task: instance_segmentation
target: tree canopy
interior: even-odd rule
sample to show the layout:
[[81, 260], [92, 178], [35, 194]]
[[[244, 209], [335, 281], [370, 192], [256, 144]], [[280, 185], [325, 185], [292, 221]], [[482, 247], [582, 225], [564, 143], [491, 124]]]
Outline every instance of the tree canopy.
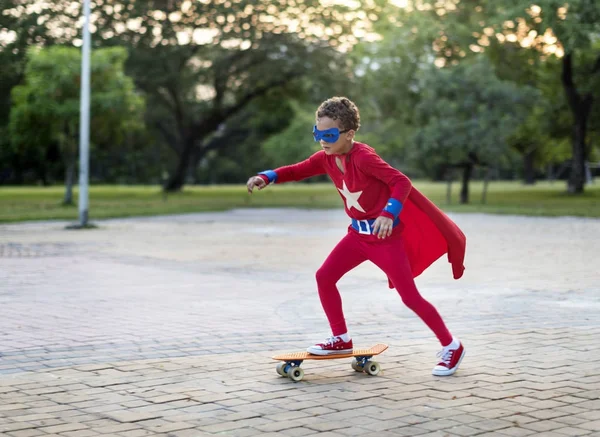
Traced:
[[[354, 2], [311, 0], [202, 0], [93, 0], [92, 5], [92, 51], [119, 47], [124, 51], [124, 73], [131, 78], [131, 89], [146, 102], [142, 122], [146, 134], [129, 135], [123, 148], [96, 147], [92, 156], [92, 171], [98, 180], [156, 182], [162, 179], [166, 190], [179, 190], [187, 183], [242, 182], [245, 171], [278, 165], [284, 159], [301, 159], [310, 147], [310, 138], [299, 137], [310, 130], [315, 107], [332, 95], [347, 95], [361, 108], [362, 125], [356, 139], [371, 144], [394, 165], [413, 176], [439, 178], [449, 166], [494, 162], [507, 174], [521, 176], [530, 184], [550, 167], [570, 167], [568, 190], [573, 193], [583, 192], [586, 161], [597, 159], [600, 116], [598, 101], [600, 90], [600, 6], [595, 0], [576, 0], [566, 3], [555, 0], [525, 1], [461, 0], [442, 2], [435, 0], [358, 0]], [[68, 150], [49, 124], [32, 132], [9, 130], [9, 112], [18, 115], [24, 104], [15, 87], [29, 86], [26, 71], [30, 49], [55, 46], [77, 48], [81, 45], [81, 3], [68, 1], [4, 0], [0, 29], [0, 182], [32, 180], [22, 176], [32, 171], [42, 180], [59, 169], [68, 173]], [[99, 133], [123, 125], [107, 116], [95, 128]], [[468, 179], [463, 172], [463, 192], [468, 199]]]
[[[55, 46], [44, 49], [33, 48], [28, 51], [24, 84], [13, 88], [12, 96], [14, 102], [10, 115], [10, 125], [11, 143], [18, 155], [36, 154], [44, 157], [44, 149], [52, 145], [57, 145], [65, 162], [66, 172], [66, 186], [65, 203], [73, 203], [71, 194], [77, 153], [80, 111], [80, 76], [81, 54], [79, 49]], [[124, 65], [127, 54], [124, 49], [115, 47], [93, 51], [91, 66], [91, 139], [94, 144], [107, 146], [122, 145], [124, 136], [143, 128], [142, 118], [144, 107], [144, 101], [135, 90], [133, 80], [124, 74]]]

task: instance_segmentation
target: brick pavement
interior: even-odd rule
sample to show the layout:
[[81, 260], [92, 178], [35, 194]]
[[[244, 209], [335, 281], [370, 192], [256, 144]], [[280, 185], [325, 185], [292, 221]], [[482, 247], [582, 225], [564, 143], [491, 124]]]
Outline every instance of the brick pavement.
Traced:
[[99, 230], [67, 231], [61, 222], [0, 225], [0, 436], [197, 436], [210, 435], [251, 436], [342, 436], [366, 434], [381, 436], [600, 436], [600, 371], [596, 361], [600, 347], [600, 261], [597, 255], [600, 220], [468, 215], [453, 216], [469, 237], [466, 277], [453, 282], [448, 264], [441, 259], [417, 281], [422, 294], [436, 305], [452, 331], [464, 341], [468, 352], [459, 372], [451, 378], [434, 378], [430, 373], [438, 347], [432, 335], [386, 286], [385, 277], [371, 265], [364, 264], [340, 281], [348, 322], [357, 347], [386, 341], [391, 347], [378, 358], [384, 370], [376, 378], [354, 372], [346, 361], [304, 362], [305, 379], [297, 384], [276, 375], [272, 354], [303, 348], [327, 335], [327, 327], [314, 287], [314, 272], [342, 234], [348, 222], [341, 211], [237, 210], [233, 212], [101, 221]]

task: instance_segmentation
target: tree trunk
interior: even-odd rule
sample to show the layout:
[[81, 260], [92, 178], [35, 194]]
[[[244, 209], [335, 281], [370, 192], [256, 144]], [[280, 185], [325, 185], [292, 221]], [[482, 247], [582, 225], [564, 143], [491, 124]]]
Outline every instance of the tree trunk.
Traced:
[[[594, 99], [593, 95], [589, 93], [584, 96], [580, 95], [574, 82], [573, 75], [573, 65], [572, 53], [568, 53], [563, 57], [562, 64], [562, 73], [561, 78], [569, 106], [574, 117], [574, 121], [572, 143], [572, 161], [571, 172], [568, 181], [568, 192], [576, 194], [583, 193], [585, 180], [586, 143], [587, 125]], [[593, 74], [600, 72], [600, 55], [596, 61], [592, 73]]]
[[73, 187], [75, 168], [75, 161], [73, 157], [69, 157], [67, 161], [65, 176], [65, 194], [63, 202], [64, 205], [73, 205]]
[[181, 154], [179, 156], [179, 160], [175, 172], [171, 176], [164, 188], [165, 191], [172, 192], [180, 191], [185, 183], [185, 181], [190, 163], [190, 159], [192, 154], [195, 142], [192, 138], [186, 138], [184, 142]]
[[576, 194], [583, 193], [585, 181], [585, 172], [586, 150], [585, 137], [587, 129], [587, 114], [585, 119], [576, 120], [574, 130], [572, 144], [572, 152], [573, 156], [571, 170], [568, 182], [568, 192]]
[[524, 177], [524, 185], [535, 185], [535, 175], [534, 160], [535, 150], [530, 151], [526, 151], [523, 155]]
[[492, 168], [488, 167], [484, 178], [484, 182], [481, 201], [482, 204], [486, 204], [487, 198], [487, 190], [488, 192], [489, 181], [491, 177], [492, 172]]
[[463, 168], [462, 185], [460, 195], [460, 204], [469, 204], [469, 182], [471, 178], [474, 166], [473, 162], [466, 162]]

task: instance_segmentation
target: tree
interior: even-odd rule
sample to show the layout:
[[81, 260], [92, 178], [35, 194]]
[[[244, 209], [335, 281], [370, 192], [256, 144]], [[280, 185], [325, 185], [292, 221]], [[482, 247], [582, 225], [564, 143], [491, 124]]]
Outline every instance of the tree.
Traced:
[[513, 133], [527, 113], [527, 108], [537, 95], [534, 89], [527, 87], [519, 87], [511, 82], [499, 80], [486, 57], [481, 56], [471, 62], [462, 62], [457, 66], [440, 69], [433, 67], [425, 74], [419, 88], [421, 92], [421, 100], [415, 109], [418, 123], [421, 127], [414, 136], [415, 147], [412, 154], [429, 168], [438, 166], [462, 168], [462, 184], [460, 198], [461, 203], [466, 204], [469, 200], [469, 184], [475, 165], [490, 166], [501, 159], [507, 152], [507, 138]]
[[595, 0], [574, 0], [567, 3], [554, 0], [540, 0], [534, 5], [523, 0], [509, 0], [498, 11], [498, 15], [520, 24], [521, 31], [526, 33], [541, 50], [550, 45], [555, 47], [554, 51], [561, 59], [561, 81], [573, 119], [572, 134], [572, 167], [567, 189], [571, 193], [583, 193], [585, 178], [585, 163], [590, 151], [587, 139], [590, 118], [595, 100], [599, 97], [600, 77], [600, 52], [589, 57], [589, 50], [600, 32], [600, 4]]
[[[31, 150], [40, 153], [51, 144], [57, 143], [66, 166], [64, 204], [73, 204], [72, 196], [78, 144], [80, 100], [80, 80], [81, 52], [78, 48], [54, 46], [46, 49], [32, 48], [28, 53], [25, 74], [25, 83], [14, 88], [12, 94], [14, 103], [10, 115], [10, 130], [12, 146], [22, 151]], [[133, 81], [124, 72], [124, 65], [127, 55], [123, 48], [115, 48], [95, 50], [92, 55], [91, 66], [91, 142], [121, 144], [124, 134], [141, 128], [141, 115], [144, 108], [143, 99], [135, 93]]]
[[295, 96], [303, 85], [302, 78], [310, 75], [315, 80], [334, 80], [338, 76], [350, 74], [343, 57], [336, 47], [353, 43], [352, 29], [365, 12], [334, 4], [323, 5], [319, 0], [294, 1], [249, 0], [234, 2], [207, 1], [195, 2], [181, 0], [140, 2], [130, 0], [114, 4], [110, 11], [102, 7], [97, 23], [104, 44], [128, 44], [132, 55], [127, 66], [136, 79], [136, 83], [147, 95], [150, 110], [147, 118], [150, 126], [158, 131], [178, 157], [178, 162], [165, 188], [169, 190], [181, 190], [194, 162], [200, 162], [206, 154], [219, 148], [221, 143], [211, 139], [236, 126], [231, 123], [239, 113], [248, 110], [250, 103], [274, 90], [282, 90], [285, 96]]
[[557, 56], [561, 63], [560, 79], [572, 117], [572, 169], [568, 183], [568, 192], [573, 193], [583, 193], [585, 177], [585, 162], [590, 151], [587, 140], [590, 118], [594, 105], [600, 94], [600, 55], [597, 48], [591, 57], [589, 52], [600, 33], [600, 3], [596, 0], [574, 0], [567, 2], [560, 0], [538, 0], [534, 2], [527, 0], [462, 0], [458, 3], [438, 2], [434, 0], [420, 0], [416, 2], [422, 10], [424, 4], [428, 9], [439, 15], [444, 24], [440, 38], [436, 42], [439, 52], [446, 55], [469, 51], [483, 52], [493, 39], [503, 42], [516, 42], [525, 47], [530, 47], [548, 56]]
[[12, 104], [11, 90], [23, 80], [26, 61], [26, 55], [27, 47], [36, 44], [54, 44], [54, 38], [45, 26], [40, 26], [38, 20], [40, 18], [35, 8], [29, 7], [21, 0], [2, 0], [0, 10], [0, 83], [0, 183], [6, 180], [22, 183], [25, 170], [35, 168], [39, 178], [46, 183], [47, 157], [43, 154], [34, 153], [17, 155], [10, 142], [8, 125], [10, 110]]
[[435, 23], [429, 16], [420, 13], [408, 12], [389, 3], [374, 26], [374, 30], [381, 37], [374, 41], [364, 41], [354, 46], [351, 56], [356, 73], [355, 86], [356, 101], [361, 111], [361, 128], [357, 137], [373, 146], [389, 160], [406, 171], [411, 164], [406, 159], [408, 149], [413, 146], [411, 140], [415, 130], [419, 128], [414, 111], [421, 99], [420, 76], [434, 63], [435, 55], [432, 45], [436, 37]]
[[[182, 187], [189, 172], [195, 172], [193, 166], [211, 151], [218, 151], [222, 142], [212, 140], [215, 135], [220, 136], [229, 129], [236, 129], [235, 120], [238, 115], [251, 109], [250, 103], [273, 90], [282, 90], [285, 97], [309, 96], [314, 92], [302, 78], [310, 77], [315, 82], [334, 82], [350, 73], [343, 55], [337, 48], [350, 46], [356, 42], [353, 30], [364, 30], [367, 15], [377, 10], [382, 0], [360, 2], [354, 8], [312, 0], [297, 1], [245, 0], [226, 2], [218, 0], [196, 1], [186, 0], [103, 0], [94, 4], [92, 22], [93, 46], [125, 46], [130, 54], [126, 67], [138, 87], [144, 91], [147, 102], [146, 123], [177, 155], [177, 163], [165, 188], [176, 191]], [[78, 32], [81, 3], [64, 0], [26, 4], [21, 0], [8, 0], [8, 6], [2, 14], [17, 33], [17, 40], [39, 45], [55, 42], [63, 44], [80, 44]], [[8, 46], [5, 53], [22, 46]]]

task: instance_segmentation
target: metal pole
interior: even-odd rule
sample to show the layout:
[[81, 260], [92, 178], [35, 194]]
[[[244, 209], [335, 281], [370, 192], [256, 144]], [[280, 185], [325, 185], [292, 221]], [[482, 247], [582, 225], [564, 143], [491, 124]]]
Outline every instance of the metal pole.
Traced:
[[80, 143], [79, 147], [80, 155], [79, 194], [79, 216], [80, 226], [85, 227], [88, 222], [88, 184], [89, 162], [89, 136], [90, 114], [90, 61], [91, 41], [89, 28], [90, 14], [90, 0], [84, 0], [83, 44], [82, 49], [81, 84], [80, 109]]

